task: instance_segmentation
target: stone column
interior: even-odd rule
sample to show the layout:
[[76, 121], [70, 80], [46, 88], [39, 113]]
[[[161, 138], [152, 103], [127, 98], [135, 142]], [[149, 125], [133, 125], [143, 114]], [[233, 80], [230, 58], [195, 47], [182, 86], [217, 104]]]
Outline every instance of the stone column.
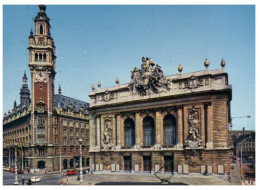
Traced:
[[203, 104], [201, 107], [200, 105], [200, 113], [201, 111], [200, 116], [200, 120], [201, 126], [200, 137], [202, 138], [200, 138], [202, 142], [202, 145], [204, 148], [205, 144], [205, 140], [206, 142], [205, 135], [205, 125], [206, 127], [205, 120], [205, 112]]
[[117, 144], [118, 146], [122, 146], [121, 143], [121, 116], [119, 113], [117, 116]]
[[141, 163], [141, 167], [140, 170], [142, 174], [144, 171], [144, 166], [143, 159], [143, 155], [141, 153], [140, 157]]
[[97, 115], [96, 118], [96, 146], [100, 147], [101, 145], [101, 134], [100, 127], [101, 129], [100, 123], [100, 119], [101, 119], [100, 115]]
[[143, 134], [141, 122], [141, 117], [139, 112], [137, 112], [136, 115], [136, 144], [141, 145], [143, 145], [143, 140], [142, 142], [143, 137], [142, 136]]
[[140, 114], [139, 113], [135, 113], [135, 143], [136, 145], [140, 145], [140, 132], [139, 125], [138, 121], [140, 120]]
[[162, 144], [161, 141], [162, 133], [161, 129], [162, 129], [161, 123], [161, 119], [160, 115], [161, 116], [159, 111], [156, 111], [155, 116], [155, 124], [156, 134], [155, 132], [156, 136], [156, 140], [155, 144]]
[[113, 136], [112, 134], [113, 138], [112, 136], [113, 140], [112, 141], [114, 146], [116, 146], [116, 128], [117, 130], [116, 123], [116, 118], [115, 120], [116, 115], [114, 115], [113, 118]]
[[8, 153], [9, 151], [9, 157], [8, 165], [9, 169], [11, 166], [11, 148], [10, 147]]
[[212, 107], [211, 103], [207, 103], [205, 104], [206, 110], [205, 110], [207, 113], [207, 135], [206, 144], [206, 148], [210, 149], [213, 148], [213, 132], [212, 125], [213, 127], [212, 122], [213, 118]]
[[183, 123], [183, 114], [182, 110], [183, 106], [178, 106], [177, 109], [178, 118], [177, 119], [177, 130], [178, 130], [177, 132], [178, 136], [177, 138], [178, 148], [183, 148], [183, 126], [184, 128]]

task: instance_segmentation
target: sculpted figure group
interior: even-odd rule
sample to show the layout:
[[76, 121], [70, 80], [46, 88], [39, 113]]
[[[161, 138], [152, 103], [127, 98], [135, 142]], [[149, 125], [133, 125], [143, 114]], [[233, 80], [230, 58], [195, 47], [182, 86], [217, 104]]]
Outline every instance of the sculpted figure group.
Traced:
[[170, 89], [170, 81], [165, 78], [167, 77], [164, 77], [163, 72], [160, 66], [156, 64], [155, 69], [154, 67], [155, 63], [152, 62], [150, 58], [146, 58], [142, 57], [142, 62], [141, 69], [139, 69], [135, 67], [133, 71], [131, 73], [131, 81], [129, 85], [130, 91], [130, 92], [134, 94], [138, 93], [141, 95], [145, 95], [155, 93], [159, 93]]

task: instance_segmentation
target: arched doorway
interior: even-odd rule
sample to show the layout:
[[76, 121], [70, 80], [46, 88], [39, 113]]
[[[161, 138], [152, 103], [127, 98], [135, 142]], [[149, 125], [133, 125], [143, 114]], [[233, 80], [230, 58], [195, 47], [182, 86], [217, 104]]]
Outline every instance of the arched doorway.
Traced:
[[69, 160], [65, 159], [63, 161], [63, 169], [68, 169], [68, 161]]
[[41, 169], [45, 168], [45, 161], [39, 161], [38, 164], [38, 168]]

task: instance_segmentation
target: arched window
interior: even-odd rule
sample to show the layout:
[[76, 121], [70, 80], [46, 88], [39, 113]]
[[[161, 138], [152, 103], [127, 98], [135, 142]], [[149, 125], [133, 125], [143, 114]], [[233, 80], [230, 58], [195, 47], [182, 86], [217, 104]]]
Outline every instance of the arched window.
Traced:
[[39, 61], [42, 61], [42, 54], [40, 52], [39, 57]]
[[43, 34], [43, 27], [44, 26], [40, 25], [40, 34]]
[[38, 61], [38, 53], [35, 53], [35, 61]]
[[45, 63], [46, 59], [46, 54], [44, 52], [43, 56], [43, 60]]
[[165, 116], [163, 120], [164, 132], [164, 145], [175, 145], [177, 141], [176, 134], [176, 119], [173, 115], [169, 114]]
[[124, 141], [125, 141], [124, 145], [127, 146], [134, 146], [135, 144], [135, 125], [133, 120], [129, 118], [127, 118], [124, 122], [124, 138], [125, 136]]
[[143, 142], [144, 146], [150, 146], [155, 144], [155, 132], [154, 119], [152, 117], [148, 116], [143, 119]]

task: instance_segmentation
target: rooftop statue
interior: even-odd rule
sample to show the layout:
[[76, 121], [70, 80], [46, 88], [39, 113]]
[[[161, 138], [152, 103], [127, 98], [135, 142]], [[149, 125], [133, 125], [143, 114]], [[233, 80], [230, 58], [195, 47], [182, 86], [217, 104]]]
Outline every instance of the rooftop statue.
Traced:
[[167, 80], [165, 76], [164, 78], [163, 72], [160, 66], [156, 64], [155, 69], [154, 67], [155, 63], [152, 62], [150, 58], [146, 58], [142, 57], [142, 61], [141, 70], [135, 67], [133, 71], [131, 71], [131, 80], [129, 84], [129, 88], [131, 93], [134, 94], [138, 93], [143, 96], [148, 94], [157, 93], [163, 92], [170, 89], [170, 80]]

